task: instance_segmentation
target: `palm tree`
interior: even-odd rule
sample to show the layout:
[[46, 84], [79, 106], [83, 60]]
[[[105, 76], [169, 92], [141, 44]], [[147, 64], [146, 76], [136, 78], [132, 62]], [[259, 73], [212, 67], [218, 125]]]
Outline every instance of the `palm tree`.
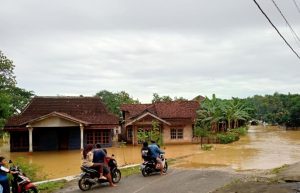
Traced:
[[197, 111], [198, 115], [198, 121], [200, 121], [202, 126], [210, 127], [210, 130], [214, 132], [219, 131], [219, 122], [224, 119], [223, 113], [221, 107], [222, 104], [219, 99], [216, 98], [215, 94], [213, 94], [211, 101], [207, 96], [201, 105], [201, 109]]
[[239, 126], [238, 124], [240, 120], [245, 121], [249, 119], [250, 119], [249, 111], [252, 110], [246, 106], [242, 101], [236, 98], [232, 98], [232, 100], [228, 101], [226, 105], [225, 106], [224, 110], [228, 124], [228, 128], [231, 129], [232, 123], [233, 120], [233, 128], [237, 128]]

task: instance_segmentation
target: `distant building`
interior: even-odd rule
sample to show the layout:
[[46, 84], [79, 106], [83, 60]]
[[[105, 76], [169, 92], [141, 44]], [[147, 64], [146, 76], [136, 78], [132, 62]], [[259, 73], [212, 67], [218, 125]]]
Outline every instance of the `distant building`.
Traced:
[[87, 144], [101, 143], [102, 145], [107, 147], [112, 145], [112, 138], [115, 132], [119, 127], [119, 118], [112, 114], [108, 113], [105, 106], [98, 97], [34, 97], [20, 115], [10, 118], [5, 125], [4, 129], [10, 133], [10, 151], [30, 151], [59, 150], [82, 149]]
[[139, 143], [137, 136], [138, 131], [141, 130], [148, 131], [152, 129], [152, 121], [155, 121], [159, 123], [160, 130], [165, 144], [186, 143], [192, 142], [193, 134], [193, 127], [195, 123], [196, 119], [196, 111], [199, 107], [199, 103], [196, 101], [175, 101], [173, 102], [160, 102], [152, 104], [138, 104], [122, 105], [121, 108], [124, 121], [122, 124], [122, 138], [126, 140], [129, 143], [135, 145]]

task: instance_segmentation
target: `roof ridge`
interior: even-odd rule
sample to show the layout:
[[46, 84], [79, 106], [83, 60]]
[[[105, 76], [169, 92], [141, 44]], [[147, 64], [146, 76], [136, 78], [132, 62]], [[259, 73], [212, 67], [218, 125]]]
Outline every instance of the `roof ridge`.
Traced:
[[77, 98], [75, 99], [82, 98], [100, 98], [96, 96], [35, 96], [32, 98]]

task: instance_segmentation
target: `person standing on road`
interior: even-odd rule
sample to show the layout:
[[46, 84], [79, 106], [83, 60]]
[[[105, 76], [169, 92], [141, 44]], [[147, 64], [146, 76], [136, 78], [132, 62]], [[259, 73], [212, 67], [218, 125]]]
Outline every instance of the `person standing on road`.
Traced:
[[106, 155], [105, 151], [101, 148], [101, 144], [97, 143], [96, 146], [96, 147], [93, 151], [93, 162], [95, 163], [99, 163], [103, 165], [103, 173], [104, 175], [107, 179], [108, 180], [111, 187], [115, 187], [117, 185], [113, 184], [111, 175], [109, 169], [106, 165], [104, 165], [105, 163]]
[[163, 167], [163, 163], [160, 157], [160, 153], [161, 154], [165, 153], [159, 149], [161, 148], [159, 148], [155, 141], [151, 140], [151, 144], [148, 147], [150, 151], [151, 158], [155, 159], [157, 162], [158, 165], [159, 163], [160, 174], [162, 175], [166, 174], [163, 171], [164, 165]]

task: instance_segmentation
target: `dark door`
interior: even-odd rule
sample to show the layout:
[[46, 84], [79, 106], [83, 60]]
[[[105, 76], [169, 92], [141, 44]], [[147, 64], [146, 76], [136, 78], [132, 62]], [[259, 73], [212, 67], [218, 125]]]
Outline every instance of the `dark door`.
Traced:
[[58, 131], [58, 149], [61, 150], [68, 150], [69, 140], [69, 130], [65, 129], [60, 129], [62, 130]]

